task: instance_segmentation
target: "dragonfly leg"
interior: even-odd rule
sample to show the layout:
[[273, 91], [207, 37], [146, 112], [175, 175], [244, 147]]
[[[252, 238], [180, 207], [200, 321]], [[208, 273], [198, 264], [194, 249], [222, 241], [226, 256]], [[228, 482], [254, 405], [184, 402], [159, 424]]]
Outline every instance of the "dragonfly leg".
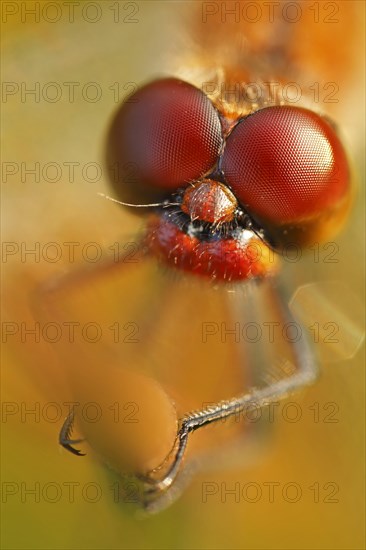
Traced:
[[[299, 390], [314, 383], [317, 378], [318, 372], [317, 364], [304, 330], [301, 330], [301, 337], [296, 341], [292, 343], [295, 369], [292, 374], [279, 378], [260, 388], [255, 387], [244, 394], [228, 400], [221, 401], [216, 404], [201, 410], [191, 412], [182, 419], [176, 440], [174, 458], [169, 468], [160, 479], [156, 479], [156, 473], [160, 468], [156, 469], [150, 473], [152, 478], [145, 478], [146, 494], [153, 498], [157, 498], [160, 493], [170, 488], [179, 474], [188, 442], [189, 434], [207, 425], [246, 411], [254, 407], [262, 408], [285, 398]], [[287, 322], [295, 322], [286, 302], [281, 295], [278, 289], [283, 319]]]
[[73, 454], [80, 456], [85, 456], [85, 454], [79, 450], [74, 448], [73, 445], [83, 442], [84, 440], [83, 438], [77, 439], [71, 439], [70, 436], [72, 432], [74, 423], [74, 413], [72, 410], [66, 418], [62, 427], [59, 434], [59, 444], [67, 450]]

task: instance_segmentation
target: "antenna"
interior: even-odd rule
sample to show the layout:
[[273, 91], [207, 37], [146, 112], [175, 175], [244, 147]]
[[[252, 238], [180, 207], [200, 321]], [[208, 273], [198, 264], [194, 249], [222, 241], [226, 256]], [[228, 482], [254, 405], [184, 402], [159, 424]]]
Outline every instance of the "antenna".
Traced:
[[158, 203], [140, 204], [133, 204], [120, 201], [114, 198], [99, 192], [98, 191], [98, 195], [111, 201], [118, 204], [125, 206], [137, 208], [142, 208], [159, 207], [180, 206], [180, 203], [173, 203], [166, 200], [162, 202]]

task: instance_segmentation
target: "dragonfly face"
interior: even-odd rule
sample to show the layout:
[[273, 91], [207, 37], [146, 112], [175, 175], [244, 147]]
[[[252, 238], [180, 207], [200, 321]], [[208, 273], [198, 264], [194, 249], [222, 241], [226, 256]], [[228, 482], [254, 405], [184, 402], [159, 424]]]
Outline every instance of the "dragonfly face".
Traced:
[[146, 241], [151, 251], [167, 264], [221, 281], [242, 280], [273, 275], [277, 270], [278, 264], [269, 247], [279, 249], [289, 243], [302, 246], [311, 244], [316, 238], [329, 236], [337, 230], [348, 209], [350, 198], [350, 177], [346, 154], [334, 129], [325, 118], [307, 109], [289, 105], [263, 106], [244, 116], [240, 116], [240, 109], [235, 115], [235, 104], [214, 103], [199, 89], [179, 79], [167, 78], [145, 85], [124, 104], [116, 115], [110, 136], [109, 149], [113, 151], [114, 163], [120, 167], [121, 179], [114, 184], [120, 198], [133, 196], [137, 184], [149, 189], [149, 196], [167, 197], [148, 224]]

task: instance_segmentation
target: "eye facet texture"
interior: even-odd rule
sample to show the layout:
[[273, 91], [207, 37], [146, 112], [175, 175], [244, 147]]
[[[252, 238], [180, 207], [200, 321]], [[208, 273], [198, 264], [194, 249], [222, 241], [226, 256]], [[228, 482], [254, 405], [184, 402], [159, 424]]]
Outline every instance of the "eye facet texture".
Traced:
[[325, 119], [307, 109], [288, 106], [277, 106], [262, 109], [239, 122], [227, 139], [221, 166], [226, 180], [241, 204], [258, 217], [278, 224], [294, 222], [313, 217], [336, 204], [349, 190], [349, 175], [347, 159], [342, 146], [334, 130]]
[[122, 165], [134, 164], [136, 177], [144, 184], [169, 189], [175, 189], [199, 178], [213, 167], [217, 161], [222, 142], [222, 135], [219, 115], [209, 100], [200, 90], [189, 84], [177, 79], [170, 78], [155, 81], [138, 90], [123, 106], [118, 131]]

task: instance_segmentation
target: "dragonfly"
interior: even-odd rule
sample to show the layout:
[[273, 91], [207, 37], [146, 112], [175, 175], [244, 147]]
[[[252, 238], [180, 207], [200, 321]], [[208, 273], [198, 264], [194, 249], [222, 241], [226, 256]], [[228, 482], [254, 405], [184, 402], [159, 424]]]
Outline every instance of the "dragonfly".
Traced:
[[[317, 361], [305, 330], [301, 328], [288, 305], [290, 297], [280, 256], [291, 246], [303, 250], [334, 237], [349, 216], [353, 193], [352, 177], [346, 152], [333, 120], [310, 106], [308, 99], [295, 103], [283, 94], [284, 66], [289, 66], [288, 25], [281, 24], [287, 40], [277, 25], [265, 47], [261, 47], [260, 71], [256, 55], [233, 42], [237, 50], [203, 76], [197, 71], [191, 83], [183, 74], [160, 77], [142, 85], [121, 104], [110, 125], [106, 147], [113, 201], [143, 217], [143, 228], [137, 240], [125, 243], [107, 264], [64, 276], [46, 289], [47, 315], [81, 324], [108, 333], [105, 338], [86, 336], [76, 349], [74, 340], [60, 343], [59, 347], [77, 403], [70, 411], [59, 433], [59, 444], [78, 457], [86, 453], [80, 448], [84, 441], [114, 470], [131, 475], [138, 482], [140, 501], [148, 511], [158, 511], [179, 496], [192, 474], [208, 464], [213, 454], [226, 456], [228, 446], [243, 440], [248, 457], [258, 442], [258, 430], [234, 420], [269, 406], [316, 382], [318, 374]], [[255, 349], [236, 334], [243, 329], [268, 327], [268, 345], [259, 337]], [[215, 451], [205, 449], [204, 426], [219, 425], [229, 436], [215, 434]], [[298, 331], [298, 337], [271, 341], [270, 330], [279, 325]], [[79, 412], [84, 401], [84, 408], [103, 403], [101, 414], [92, 420]], [[196, 432], [202, 434], [202, 445], [192, 436]], [[75, 423], [83, 437], [73, 437]], [[186, 459], [190, 445], [198, 452]], [[121, 424], [120, 396], [124, 400]], [[275, 69], [281, 77], [267, 76]], [[188, 354], [190, 343], [196, 352]]]

